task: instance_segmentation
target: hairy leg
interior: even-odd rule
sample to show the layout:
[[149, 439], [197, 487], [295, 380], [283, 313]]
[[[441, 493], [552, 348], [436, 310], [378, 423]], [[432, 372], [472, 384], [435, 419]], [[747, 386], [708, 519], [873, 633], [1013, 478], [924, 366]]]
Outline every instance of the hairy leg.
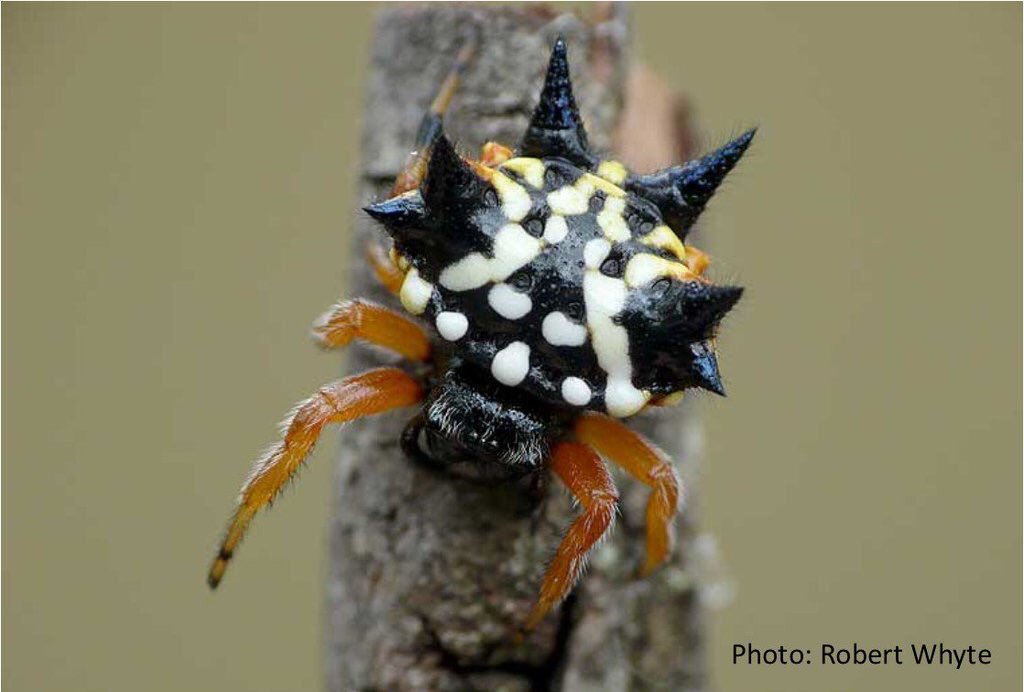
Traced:
[[507, 147], [496, 142], [491, 141], [484, 144], [481, 150], [480, 159], [480, 163], [488, 167], [497, 167], [514, 156], [513, 151]]
[[583, 512], [569, 528], [545, 574], [539, 598], [528, 618], [525, 627], [530, 630], [539, 623], [555, 604], [566, 596], [579, 578], [587, 555], [596, 542], [603, 536], [612, 523], [617, 506], [618, 494], [602, 461], [594, 451], [585, 445], [564, 441], [554, 449], [549, 466], [580, 502]]
[[389, 349], [412, 361], [427, 361], [430, 355], [430, 344], [428, 336], [421, 327], [396, 311], [359, 299], [340, 302], [320, 317], [313, 326], [312, 335], [323, 348], [335, 348], [347, 345], [354, 339], [360, 339]]
[[693, 246], [685, 246], [686, 256], [685, 263], [690, 270], [699, 277], [702, 275], [710, 264], [710, 257], [704, 252]]
[[441, 133], [443, 118], [457, 87], [462, 73], [475, 52], [475, 45], [467, 44], [459, 53], [453, 66], [437, 93], [428, 111], [421, 120], [414, 149], [408, 156], [391, 189], [391, 197], [396, 196], [417, 188], [420, 184], [426, 172], [426, 167], [432, 146]]
[[395, 264], [391, 256], [378, 240], [371, 240], [368, 244], [366, 250], [366, 257], [378, 281], [393, 295], [398, 296], [405, 277], [405, 271]]
[[240, 493], [237, 507], [208, 575], [208, 584], [213, 589], [219, 584], [236, 547], [243, 537], [255, 513], [262, 507], [270, 503], [292, 476], [312, 449], [326, 423], [340, 423], [414, 404], [422, 399], [421, 387], [411, 376], [398, 369], [382, 368], [346, 378], [323, 387], [314, 395], [299, 405], [287, 421], [283, 439], [255, 464]]
[[[424, 115], [420, 123], [414, 148], [407, 157], [393, 184], [389, 196], [394, 197], [418, 188], [424, 178], [433, 145], [442, 132], [443, 117], [457, 88], [462, 73], [475, 53], [475, 44], [467, 44], [459, 53], [453, 66], [443, 82], [428, 110]], [[367, 248], [368, 259], [378, 280], [391, 294], [398, 295], [406, 273], [395, 264], [381, 245], [373, 240]]]
[[641, 570], [641, 576], [649, 574], [668, 556], [673, 540], [673, 528], [672, 521], [677, 508], [679, 493], [679, 484], [673, 468], [661, 452], [635, 432], [619, 421], [599, 414], [584, 414], [575, 425], [575, 433], [578, 439], [594, 448], [603, 456], [619, 465], [631, 475], [653, 489], [646, 510], [647, 544], [646, 560]]

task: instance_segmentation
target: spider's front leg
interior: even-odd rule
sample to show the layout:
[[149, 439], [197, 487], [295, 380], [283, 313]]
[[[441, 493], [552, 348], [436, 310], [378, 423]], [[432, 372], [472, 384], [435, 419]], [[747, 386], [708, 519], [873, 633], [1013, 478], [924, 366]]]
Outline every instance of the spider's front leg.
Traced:
[[397, 353], [410, 360], [423, 362], [429, 359], [431, 350], [429, 337], [422, 327], [394, 310], [360, 299], [340, 302], [316, 320], [312, 330], [312, 335], [322, 347], [329, 349], [345, 346], [356, 338], [381, 346]]
[[687, 245], [685, 251], [684, 263], [696, 276], [701, 277], [707, 269], [711, 262], [710, 258], [707, 254], [695, 247]]
[[225, 536], [208, 574], [208, 583], [211, 588], [217, 587], [236, 548], [257, 511], [272, 501], [311, 451], [326, 424], [345, 422], [417, 403], [422, 400], [423, 394], [418, 382], [403, 371], [392, 368], [381, 368], [346, 378], [323, 387], [314, 395], [298, 405], [286, 423], [283, 439], [269, 450], [254, 466], [239, 495], [238, 504]]
[[603, 456], [619, 465], [632, 476], [652, 488], [646, 511], [647, 548], [645, 561], [640, 571], [640, 576], [646, 576], [662, 563], [669, 554], [673, 541], [673, 520], [677, 507], [680, 493], [679, 482], [670, 463], [656, 447], [621, 422], [600, 414], [584, 414], [577, 422], [574, 431], [577, 438], [592, 447]]
[[527, 631], [538, 625], [552, 607], [567, 595], [578, 579], [590, 550], [611, 526], [617, 508], [618, 494], [611, 478], [602, 461], [594, 451], [585, 445], [564, 441], [554, 449], [549, 466], [580, 502], [583, 512], [569, 528], [545, 574], [539, 597], [525, 624]]
[[[420, 122], [414, 147], [407, 157], [392, 186], [389, 197], [394, 197], [414, 190], [420, 186], [426, 173], [427, 165], [434, 144], [443, 131], [443, 119], [458, 86], [462, 74], [473, 57], [476, 49], [475, 41], [471, 41], [461, 49], [452, 67]], [[372, 240], [367, 247], [367, 258], [381, 284], [394, 295], [398, 295], [406, 272], [394, 263], [388, 253], [378, 241]], [[483, 147], [482, 158], [485, 165], [497, 165], [511, 157], [512, 151], [494, 143], [489, 143]]]
[[399, 296], [406, 272], [396, 264], [391, 255], [376, 238], [368, 242], [366, 250], [366, 257], [379, 283], [390, 293], [395, 296]]
[[432, 147], [442, 132], [443, 119], [463, 73], [475, 53], [475, 42], [469, 42], [461, 49], [454, 64], [439, 89], [427, 112], [420, 122], [414, 150], [408, 156], [391, 189], [391, 197], [396, 196], [417, 188], [423, 180]]

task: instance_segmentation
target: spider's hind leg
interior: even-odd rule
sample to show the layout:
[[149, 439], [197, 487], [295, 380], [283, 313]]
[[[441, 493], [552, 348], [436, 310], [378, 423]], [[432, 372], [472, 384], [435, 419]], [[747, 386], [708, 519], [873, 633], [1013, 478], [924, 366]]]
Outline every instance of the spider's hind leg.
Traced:
[[243, 486], [231, 522], [210, 569], [207, 581], [211, 588], [217, 587], [237, 546], [241, 541], [257, 511], [271, 502], [292, 477], [313, 448], [327, 423], [342, 423], [417, 403], [422, 399], [422, 391], [418, 382], [403, 371], [392, 368], [381, 368], [343, 379], [325, 386], [297, 407], [285, 424], [286, 429], [282, 440], [274, 446], [254, 466]]
[[640, 571], [641, 576], [646, 576], [662, 563], [669, 554], [673, 541], [673, 520], [677, 507], [680, 493], [679, 482], [671, 465], [659, 450], [631, 429], [617, 420], [598, 414], [585, 414], [577, 421], [574, 431], [578, 439], [594, 448], [598, 453], [622, 467], [626, 472], [652, 489], [646, 512], [647, 548], [645, 561]]
[[535, 628], [554, 605], [566, 596], [578, 580], [590, 551], [612, 525], [617, 506], [618, 495], [610, 475], [598, 455], [586, 445], [564, 441], [555, 448], [550, 461], [550, 467], [580, 502], [584, 512], [570, 526], [545, 574], [540, 595], [525, 624], [527, 630]]

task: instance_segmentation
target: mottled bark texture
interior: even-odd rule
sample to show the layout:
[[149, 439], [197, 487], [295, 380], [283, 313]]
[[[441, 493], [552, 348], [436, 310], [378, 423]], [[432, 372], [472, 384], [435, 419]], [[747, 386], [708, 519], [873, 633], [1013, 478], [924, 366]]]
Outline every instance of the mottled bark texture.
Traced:
[[[674, 458], [685, 486], [683, 510], [677, 524], [679, 541], [669, 564], [645, 581], [633, 579], [644, 550], [643, 518], [648, 489], [613, 470], [622, 496], [621, 514], [611, 536], [594, 554], [587, 574], [571, 598], [521, 643], [515, 635], [536, 597], [545, 566], [576, 512], [562, 485], [552, 480], [540, 497], [516, 484], [483, 485], [442, 475], [406, 460], [397, 441], [410, 410], [356, 423], [344, 431], [338, 465], [331, 542], [326, 676], [330, 690], [701, 690], [707, 683], [699, 580], [694, 578], [695, 553], [691, 520], [698, 431], [685, 403], [681, 408], [641, 416], [636, 425]], [[445, 128], [464, 152], [475, 152], [487, 139], [515, 144], [524, 130], [538, 94], [550, 46], [558, 32], [567, 37], [578, 98], [595, 150], [608, 150], [623, 101], [626, 23], [618, 13], [593, 22], [531, 6], [394, 6], [383, 11], [376, 26], [365, 116], [360, 203], [382, 198], [411, 146], [418, 122], [462, 43], [475, 35], [482, 44], [452, 104]], [[356, 211], [351, 293], [393, 305], [361, 259], [368, 239], [380, 232], [363, 213]], [[356, 372], [389, 359], [379, 352], [356, 347], [350, 356], [349, 369]], [[675, 158], [678, 143], [668, 142], [659, 154]]]

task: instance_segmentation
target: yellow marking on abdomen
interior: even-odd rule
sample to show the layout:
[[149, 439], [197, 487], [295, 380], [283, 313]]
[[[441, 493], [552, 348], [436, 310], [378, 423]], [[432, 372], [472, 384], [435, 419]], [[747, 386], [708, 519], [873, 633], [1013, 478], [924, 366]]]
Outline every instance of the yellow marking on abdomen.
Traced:
[[597, 175], [618, 186], [623, 184], [628, 174], [627, 170], [623, 164], [617, 161], [611, 160], [605, 160], [600, 163], [597, 169]]
[[601, 190], [610, 198], [626, 198], [626, 192], [622, 189], [604, 179], [589, 173], [585, 173], [573, 184], [564, 186], [547, 194], [547, 201], [552, 211], [563, 216], [580, 215], [586, 213], [589, 209], [589, 201], [596, 191]]
[[676, 234], [667, 226], [660, 225], [639, 240], [644, 244], [671, 252], [682, 262], [686, 262], [686, 250], [682, 242]]
[[403, 306], [406, 310], [415, 315], [420, 315], [425, 311], [433, 292], [434, 285], [421, 278], [416, 268], [410, 268], [406, 275], [401, 288], [399, 296]]
[[645, 285], [661, 277], [667, 277], [682, 281], [695, 280], [695, 276], [686, 265], [651, 254], [642, 253], [633, 256], [627, 264], [624, 276], [625, 283], [631, 288]]
[[546, 168], [545, 164], [540, 159], [524, 157], [509, 159], [500, 168], [511, 170], [519, 175], [534, 188], [539, 189], [543, 188]]
[[521, 221], [530, 211], [532, 204], [529, 194], [525, 188], [511, 178], [496, 170], [490, 181], [496, 190], [501, 201], [503, 212], [508, 220], [514, 222]]

